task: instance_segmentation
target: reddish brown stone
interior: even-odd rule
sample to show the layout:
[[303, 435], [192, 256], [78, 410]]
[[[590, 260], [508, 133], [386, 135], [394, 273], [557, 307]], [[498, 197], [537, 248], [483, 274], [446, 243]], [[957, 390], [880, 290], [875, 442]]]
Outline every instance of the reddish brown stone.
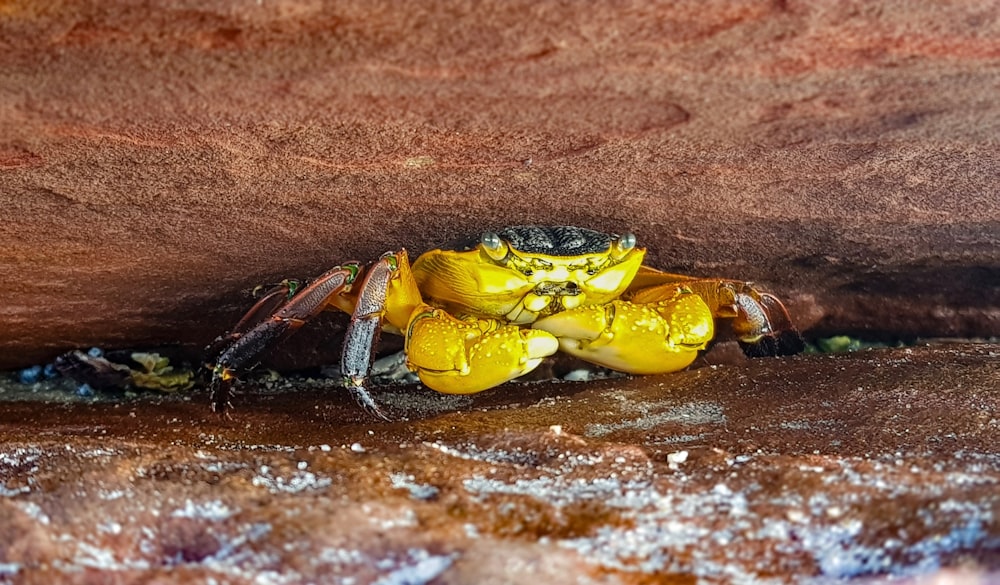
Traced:
[[0, 421], [0, 578], [25, 583], [80, 582], [195, 582], [443, 583], [723, 583], [909, 575], [917, 583], [994, 583], [1000, 576], [1000, 420], [1000, 345], [957, 345], [751, 361], [741, 365], [709, 367], [674, 375], [580, 383], [511, 384], [473, 397], [448, 397], [410, 386], [380, 388], [377, 397], [401, 420], [388, 424], [369, 422], [335, 383], [299, 381], [279, 392], [250, 389], [238, 399], [232, 421], [209, 416], [206, 397], [53, 403], [30, 401], [30, 388], [5, 383]]
[[0, 10], [0, 293], [0, 368], [41, 362], [70, 347], [181, 344], [197, 349], [234, 321], [248, 302], [244, 290], [287, 276], [306, 277], [347, 259], [368, 259], [401, 246], [418, 251], [488, 227], [520, 223], [570, 224], [637, 233], [655, 267], [757, 280], [784, 296], [800, 324], [813, 332], [858, 331], [871, 335], [993, 336], [1000, 330], [1000, 207], [997, 203], [1000, 60], [1000, 20], [995, 2], [683, 2], [580, 6], [543, 1], [472, 4], [273, 1], [253, 4], [221, 0], [198, 3], [4, 3]]
[[[785, 298], [797, 322], [810, 333], [855, 332], [873, 336], [996, 336], [1000, 328], [1000, 104], [1000, 13], [995, 3], [729, 1], [576, 5], [548, 0], [486, 3], [433, 2], [35, 2], [17, 0], [0, 6], [0, 369], [38, 363], [70, 348], [178, 345], [190, 355], [236, 320], [257, 283], [317, 274], [331, 265], [401, 247], [419, 251], [486, 228], [523, 223], [572, 224], [637, 234], [654, 267], [755, 280]], [[668, 376], [575, 383], [510, 384], [475, 397], [446, 397], [415, 387], [380, 387], [377, 397], [400, 422], [373, 424], [332, 382], [298, 381], [279, 391], [247, 386], [230, 421], [210, 416], [206, 397], [74, 399], [70, 388], [49, 382], [28, 388], [0, 378], [0, 583], [230, 582], [677, 583], [910, 575], [915, 582], [995, 582], [1000, 571], [999, 347], [959, 345], [751, 361], [715, 353], [729, 363]], [[342, 320], [326, 318], [286, 346], [284, 362], [321, 363], [336, 351]]]

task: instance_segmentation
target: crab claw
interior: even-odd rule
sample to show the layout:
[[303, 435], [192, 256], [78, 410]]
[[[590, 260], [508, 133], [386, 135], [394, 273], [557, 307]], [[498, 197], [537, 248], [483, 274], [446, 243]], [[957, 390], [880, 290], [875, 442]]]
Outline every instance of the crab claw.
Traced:
[[549, 332], [558, 338], [562, 350], [587, 361], [616, 370], [636, 374], [652, 374], [678, 371], [688, 366], [712, 338], [714, 330], [712, 312], [699, 296], [683, 289], [673, 298], [653, 303], [639, 304], [618, 300], [605, 305], [590, 305], [560, 312], [536, 321], [532, 327]]
[[438, 309], [428, 308], [414, 315], [411, 321], [407, 337], [407, 350], [408, 367], [415, 370], [425, 385], [439, 392], [453, 394], [468, 394], [483, 391], [525, 374], [536, 368], [544, 358], [556, 352], [559, 346], [557, 340], [546, 332], [520, 328], [516, 326], [500, 326], [497, 322], [488, 320], [459, 320]]

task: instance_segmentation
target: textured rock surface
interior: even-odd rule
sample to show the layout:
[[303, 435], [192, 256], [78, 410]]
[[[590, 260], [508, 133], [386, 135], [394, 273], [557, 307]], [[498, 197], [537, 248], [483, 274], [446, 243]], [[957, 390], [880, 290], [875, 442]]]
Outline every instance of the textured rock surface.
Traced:
[[997, 179], [1000, 166], [1000, 10], [993, 1], [948, 4], [931, 1], [805, 3], [790, 1], [620, 3], [580, 8], [552, 1], [460, 3], [270, 1], [36, 3], [16, 0], [0, 3], [0, 312], [0, 368], [34, 364], [71, 347], [152, 345], [179, 342], [198, 348], [232, 323], [248, 300], [241, 291], [286, 276], [306, 277], [346, 259], [368, 259], [397, 246], [420, 250], [487, 227], [523, 223], [565, 223], [637, 233], [658, 267], [758, 280], [785, 296], [805, 329], [903, 335], [992, 336], [1000, 327], [1000, 210]]
[[[472, 4], [445, 2], [36, 2], [13, 0], [0, 3], [0, 369], [33, 364], [75, 347], [202, 346], [238, 318], [254, 285], [288, 276], [306, 277], [347, 259], [369, 259], [400, 245], [416, 252], [490, 226], [561, 222], [637, 234], [659, 268], [758, 280], [782, 296], [806, 330], [906, 336], [995, 336], [1000, 329], [1000, 10], [995, 2], [895, 2], [695, 1], [576, 6], [547, 0]], [[371, 424], [331, 383], [300, 382], [293, 392], [247, 393], [229, 422], [210, 417], [206, 397], [81, 401], [59, 387], [0, 383], [0, 583], [177, 581], [395, 583], [598, 583], [796, 581], [893, 574], [989, 581], [1000, 569], [999, 346], [966, 345], [755, 361], [641, 379], [511, 385], [474, 397], [442, 397], [415, 387], [385, 388], [379, 395], [401, 423]], [[303, 363], [323, 359], [305, 351], [341, 325], [333, 317], [293, 341]]]
[[404, 421], [388, 424], [368, 423], [341, 391], [301, 382], [296, 392], [249, 393], [240, 397], [234, 419], [226, 422], [208, 416], [205, 399], [45, 404], [30, 399], [32, 389], [7, 383], [0, 426], [0, 582], [165, 582], [214, 579], [232, 582], [427, 583], [557, 583], [830, 582], [834, 578], [939, 575], [938, 583], [996, 583], [1000, 576], [1000, 386], [1000, 345], [958, 345], [752, 361], [742, 365], [708, 367], [669, 376], [577, 383], [512, 385], [473, 397], [445, 397], [414, 387], [383, 388], [378, 397]]

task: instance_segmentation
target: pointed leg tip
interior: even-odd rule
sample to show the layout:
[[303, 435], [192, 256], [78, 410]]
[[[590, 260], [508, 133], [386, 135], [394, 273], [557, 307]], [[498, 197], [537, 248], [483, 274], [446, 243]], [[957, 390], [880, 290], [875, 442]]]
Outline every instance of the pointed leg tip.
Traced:
[[391, 422], [394, 420], [389, 416], [388, 416], [380, 407], [376, 406], [370, 409], [366, 408], [366, 412], [371, 416], [384, 422]]
[[212, 377], [208, 385], [210, 392], [210, 402], [212, 412], [224, 419], [231, 420], [230, 412], [233, 407], [231, 400], [234, 393], [233, 389], [236, 378], [230, 375], [220, 375], [222, 369], [216, 368], [216, 372]]
[[740, 345], [746, 355], [751, 358], [764, 357], [791, 356], [802, 352], [805, 348], [805, 341], [797, 330], [785, 330], [763, 336], [752, 342], [741, 341]]
[[779, 344], [782, 350], [781, 355], [794, 355], [800, 353], [805, 350], [805, 340], [799, 332], [794, 330], [782, 331], [779, 336]]
[[212, 402], [211, 408], [212, 414], [219, 419], [225, 421], [232, 421], [233, 419], [232, 413], [233, 409], [232, 403], [228, 401], [224, 402]]
[[392, 418], [387, 415], [379, 406], [368, 391], [364, 384], [364, 379], [352, 377], [346, 377], [344, 383], [355, 402], [371, 417], [387, 422], [391, 422]]

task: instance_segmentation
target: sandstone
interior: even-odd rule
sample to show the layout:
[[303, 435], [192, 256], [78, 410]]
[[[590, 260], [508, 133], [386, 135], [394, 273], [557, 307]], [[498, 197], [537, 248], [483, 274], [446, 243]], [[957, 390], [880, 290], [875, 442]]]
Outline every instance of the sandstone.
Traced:
[[[252, 4], [215, 0], [199, 4], [65, 3], [48, 8], [28, 2], [7, 2], [0, 12], [0, 278], [0, 368], [27, 367], [74, 348], [179, 345], [193, 354], [239, 318], [253, 286], [287, 277], [306, 278], [349, 259], [371, 260], [390, 248], [421, 251], [485, 229], [525, 223], [565, 224], [636, 233], [657, 268], [756, 280], [785, 298], [802, 328], [817, 335], [852, 332], [880, 338], [932, 336], [993, 337], [1000, 328], [1000, 229], [997, 84], [1000, 79], [1000, 25], [993, 2], [840, 2], [833, 5], [769, 1], [603, 5], [581, 10], [551, 1], [462, 4], [440, 1], [405, 7], [396, 3], [271, 1]], [[298, 362], [324, 362], [336, 347], [314, 357], [301, 352]]]
[[[211, 415], [203, 388], [167, 395], [101, 390], [88, 397], [65, 381], [0, 374], [0, 583], [660, 583], [815, 582], [1000, 583], [1000, 346], [1000, 148], [1000, 19], [995, 2], [857, 1], [818, 3], [767, 0], [573, 5], [550, 0], [475, 3], [280, 0], [134, 3], [116, 0], [94, 3], [2, 2], [0, 15], [0, 370], [42, 365], [70, 349], [145, 350], [197, 365], [201, 349], [240, 318], [258, 284], [313, 276], [345, 260], [372, 260], [388, 249], [419, 252], [486, 229], [519, 224], [566, 224], [636, 234], [652, 266], [682, 272], [752, 280], [783, 298], [807, 338], [844, 333], [874, 341], [965, 338], [967, 342], [750, 361], [722, 343], [691, 370], [668, 376], [568, 382], [563, 364], [548, 364], [536, 378], [472, 396], [441, 396], [415, 385], [385, 385], [376, 394], [396, 422], [369, 421], [331, 378], [255, 378], [243, 387], [230, 420]], [[330, 314], [319, 317], [264, 364], [286, 370], [335, 364], [345, 318]]]
[[382, 386], [376, 394], [398, 422], [369, 421], [333, 382], [298, 380], [281, 389], [245, 387], [230, 421], [210, 415], [205, 395], [120, 399], [30, 400], [30, 387], [7, 382], [0, 421], [0, 577], [21, 583], [177, 581], [380, 583], [525, 583], [770, 582], [888, 577], [989, 584], [1000, 578], [1000, 420], [1000, 346], [984, 344], [904, 348], [762, 360], [701, 368], [673, 375], [578, 382], [511, 384], [473, 397], [447, 398], [413, 385]]

